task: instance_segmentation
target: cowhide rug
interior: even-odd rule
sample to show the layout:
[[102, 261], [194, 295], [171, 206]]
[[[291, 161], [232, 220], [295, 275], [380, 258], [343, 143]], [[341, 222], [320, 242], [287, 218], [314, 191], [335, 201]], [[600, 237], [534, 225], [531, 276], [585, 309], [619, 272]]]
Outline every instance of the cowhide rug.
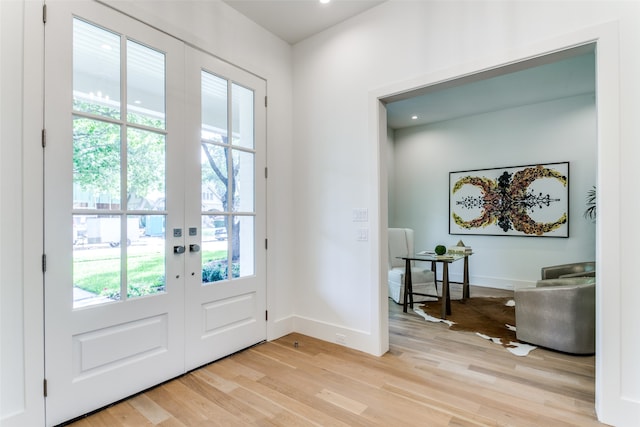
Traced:
[[441, 322], [449, 325], [451, 330], [467, 331], [474, 332], [480, 337], [501, 345], [516, 356], [525, 356], [537, 347], [524, 343], [519, 342], [516, 337], [515, 318], [515, 304], [513, 298], [472, 297], [464, 301], [458, 300], [451, 300], [452, 314], [447, 316], [447, 320], [432, 316], [428, 313], [439, 315], [441, 309], [440, 302], [414, 303], [414, 312], [431, 322]]

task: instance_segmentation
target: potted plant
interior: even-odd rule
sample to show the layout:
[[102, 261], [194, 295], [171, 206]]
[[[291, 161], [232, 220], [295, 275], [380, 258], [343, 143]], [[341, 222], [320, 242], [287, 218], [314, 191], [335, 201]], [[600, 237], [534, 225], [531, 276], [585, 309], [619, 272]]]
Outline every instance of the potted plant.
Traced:
[[587, 208], [584, 213], [584, 217], [595, 222], [596, 218], [596, 203], [597, 201], [596, 188], [595, 186], [587, 192], [586, 200], [586, 204]]

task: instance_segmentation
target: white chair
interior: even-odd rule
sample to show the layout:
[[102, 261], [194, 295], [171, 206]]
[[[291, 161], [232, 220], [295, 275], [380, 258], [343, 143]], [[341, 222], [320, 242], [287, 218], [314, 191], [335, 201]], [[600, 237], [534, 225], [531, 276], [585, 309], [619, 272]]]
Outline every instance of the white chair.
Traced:
[[[414, 230], [406, 228], [388, 228], [389, 264], [388, 279], [389, 297], [399, 304], [404, 304], [405, 271], [406, 267], [405, 260], [397, 258], [415, 255], [414, 248]], [[414, 293], [437, 295], [434, 272], [428, 267], [416, 266], [416, 262], [412, 262], [412, 285]], [[436, 301], [437, 298], [419, 295], [414, 295], [413, 302]]]

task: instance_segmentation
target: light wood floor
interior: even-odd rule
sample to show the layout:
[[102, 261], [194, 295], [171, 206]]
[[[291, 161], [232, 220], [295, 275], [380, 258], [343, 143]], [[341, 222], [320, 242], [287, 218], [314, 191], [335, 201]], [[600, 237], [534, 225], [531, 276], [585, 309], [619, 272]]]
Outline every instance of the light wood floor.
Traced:
[[[103, 426], [303, 426], [598, 426], [594, 409], [594, 356], [577, 357], [537, 348], [526, 357], [514, 356], [500, 346], [479, 338], [472, 333], [448, 331], [445, 325], [428, 323], [413, 313], [402, 314], [401, 307], [390, 301], [390, 351], [382, 357], [376, 357], [298, 334], [291, 334], [275, 341], [261, 344], [187, 374], [73, 423], [74, 427]], [[472, 288], [471, 295], [505, 294]]]

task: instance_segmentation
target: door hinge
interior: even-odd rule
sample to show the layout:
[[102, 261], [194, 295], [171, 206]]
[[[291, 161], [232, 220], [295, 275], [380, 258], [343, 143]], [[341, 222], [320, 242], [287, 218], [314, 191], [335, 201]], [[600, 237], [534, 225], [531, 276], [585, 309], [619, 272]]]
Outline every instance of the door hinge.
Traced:
[[268, 239], [265, 239], [265, 250], [269, 249], [268, 248]]
[[46, 129], [42, 129], [41, 136], [41, 142], [42, 148], [45, 148], [46, 146]]
[[269, 178], [268, 177], [268, 169], [269, 168], [265, 167], [265, 179]]
[[268, 105], [268, 98], [269, 97], [265, 96], [265, 107], [269, 106]]
[[43, 254], [42, 257], [42, 272], [45, 273], [46, 271], [47, 262], [46, 258], [46, 254]]
[[265, 310], [265, 321], [268, 321], [268, 312], [269, 311]]
[[45, 3], [43, 6], [43, 16], [42, 14], [43, 23], [46, 24], [47, 20], [47, 6]]
[[43, 393], [44, 397], [47, 397], [48, 395], [48, 384], [47, 379], [44, 379], [43, 382]]

